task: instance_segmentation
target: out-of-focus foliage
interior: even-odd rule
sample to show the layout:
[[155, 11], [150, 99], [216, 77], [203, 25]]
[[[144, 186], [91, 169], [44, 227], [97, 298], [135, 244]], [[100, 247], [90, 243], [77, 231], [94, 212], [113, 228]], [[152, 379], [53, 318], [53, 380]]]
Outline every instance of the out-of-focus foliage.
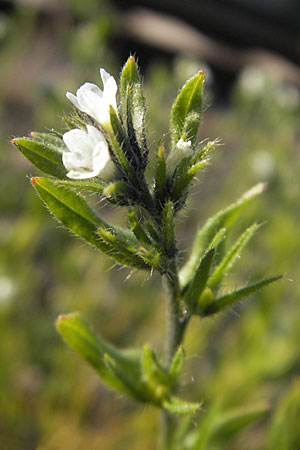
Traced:
[[[71, 109], [64, 97], [65, 90], [73, 91], [84, 79], [97, 83], [99, 64], [116, 74], [121, 63], [106, 42], [115, 25], [114, 14], [108, 2], [65, 2], [63, 10], [43, 12], [32, 7], [21, 7], [0, 17], [0, 59], [1, 71], [0, 104], [1, 175], [0, 262], [0, 427], [1, 445], [8, 449], [60, 448], [152, 449], [156, 442], [156, 411], [144, 409], [107, 391], [98, 381], [97, 376], [61, 343], [53, 325], [58, 313], [79, 310], [89, 321], [115, 344], [134, 347], [147, 341], [157, 348], [162, 348], [163, 337], [158, 334], [164, 324], [164, 304], [158, 279], [134, 274], [128, 280], [129, 271], [109, 270], [112, 262], [71, 237], [54, 222], [34, 195], [25, 174], [37, 172], [8, 144], [9, 138], [35, 128], [43, 131], [45, 122], [59, 129], [61, 110]], [[200, 328], [197, 318], [190, 326], [186, 343], [189, 360], [184, 394], [191, 400], [203, 399], [203, 411], [192, 420], [204, 428], [220, 421], [223, 413], [232, 408], [247, 410], [247, 406], [267, 405], [270, 409], [255, 426], [243, 429], [233, 438], [227, 428], [220, 439], [211, 437], [209, 449], [232, 450], [239, 448], [264, 449], [286, 449], [299, 443], [299, 387], [300, 293], [299, 282], [300, 223], [299, 194], [300, 190], [299, 91], [267, 77], [256, 69], [248, 69], [241, 76], [234, 89], [231, 108], [215, 109], [211, 93], [206, 91], [205, 107], [211, 103], [202, 123], [202, 138], [222, 138], [224, 143], [215, 156], [215, 163], [208, 172], [201, 175], [203, 181], [184, 212], [190, 216], [189, 225], [181, 226], [177, 241], [189, 244], [198, 224], [258, 181], [267, 181], [268, 188], [240, 223], [240, 232], [250, 216], [266, 223], [244, 255], [239, 267], [239, 277], [228, 276], [228, 291], [269, 274], [281, 272], [287, 274], [284, 281], [261, 292], [239, 309], [228, 311], [218, 319], [206, 319]], [[203, 67], [199, 62], [179, 57], [172, 65], [157, 61], [149, 66], [146, 78], [146, 96], [149, 100], [148, 117], [152, 130], [148, 141], [154, 145], [160, 132], [167, 130], [167, 114], [177, 90], [187, 77]], [[113, 223], [126, 222], [121, 210], [111, 209], [100, 212]]]

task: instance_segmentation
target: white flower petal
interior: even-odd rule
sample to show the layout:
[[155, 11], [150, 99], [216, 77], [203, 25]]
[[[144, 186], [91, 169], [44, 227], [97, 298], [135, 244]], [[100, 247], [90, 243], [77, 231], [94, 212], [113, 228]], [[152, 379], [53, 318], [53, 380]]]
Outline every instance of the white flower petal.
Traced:
[[103, 87], [105, 90], [105, 85], [108, 80], [111, 76], [104, 68], [100, 68], [100, 75], [103, 83]]
[[77, 97], [73, 94], [69, 92], [66, 92], [66, 96], [73, 104], [76, 108], [80, 109], [80, 107]]
[[63, 134], [63, 140], [65, 144], [69, 149], [71, 151], [76, 153], [77, 152], [83, 153], [84, 150], [89, 147], [88, 145], [87, 134], [84, 130], [74, 129], [67, 132]]
[[166, 161], [167, 165], [167, 170], [168, 176], [172, 176], [175, 170], [178, 165], [183, 159], [188, 157], [192, 155], [193, 153], [192, 147], [191, 145], [191, 141], [185, 141], [181, 138], [174, 147], [169, 154]]
[[63, 139], [68, 149], [63, 152], [62, 160], [64, 165], [68, 171], [67, 176], [74, 179], [84, 179], [99, 176], [103, 178], [112, 178], [115, 168], [110, 156], [107, 143], [104, 136], [99, 130], [92, 126], [88, 125], [87, 127], [87, 131], [76, 129], [69, 131], [63, 135]]
[[116, 99], [117, 89], [117, 84], [113, 76], [112, 76], [101, 67], [100, 73], [103, 84], [103, 91], [95, 84], [86, 82], [76, 91], [76, 95], [67, 92], [66, 97], [80, 110], [86, 113], [100, 123], [103, 127], [111, 127], [109, 110], [111, 105], [116, 111], [117, 107]]

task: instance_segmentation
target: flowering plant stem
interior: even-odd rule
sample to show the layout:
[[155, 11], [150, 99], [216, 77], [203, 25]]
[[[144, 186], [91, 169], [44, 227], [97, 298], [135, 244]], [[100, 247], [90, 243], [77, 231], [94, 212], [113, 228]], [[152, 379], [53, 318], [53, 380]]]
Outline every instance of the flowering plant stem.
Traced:
[[[87, 361], [110, 388], [139, 402], [161, 409], [162, 421], [161, 450], [206, 450], [203, 446], [221, 432], [220, 419], [203, 433], [201, 422], [194, 430], [189, 421], [180, 423], [178, 416], [196, 414], [200, 407], [200, 402], [188, 402], [176, 396], [185, 359], [185, 353], [182, 345], [186, 328], [192, 316], [209, 317], [220, 312], [277, 280], [280, 276], [263, 279], [222, 295], [222, 282], [239, 258], [240, 253], [259, 227], [256, 223], [246, 229], [228, 250], [225, 245], [232, 225], [246, 205], [264, 190], [264, 183], [259, 183], [226, 208], [209, 218], [197, 232], [188, 260], [179, 268], [174, 227], [178, 213], [185, 206], [189, 191], [198, 172], [209, 163], [209, 153], [219, 144], [217, 140], [203, 144], [196, 141], [201, 120], [204, 73], [200, 71], [187, 81], [177, 95], [170, 114], [170, 136], [169, 151], [160, 143], [155, 154], [149, 154], [145, 129], [145, 105], [142, 80], [135, 60], [131, 55], [122, 70], [119, 85], [120, 94], [117, 98], [118, 83], [104, 69], [100, 69], [104, 89], [87, 82], [77, 90], [76, 94], [66, 93], [75, 108], [72, 114], [64, 119], [70, 130], [64, 133], [32, 133], [30, 137], [16, 138], [11, 142], [47, 177], [34, 177], [30, 180], [38, 195], [55, 218], [76, 235], [120, 264], [137, 270], [157, 271], [162, 278], [168, 299], [168, 320], [165, 357], [163, 362], [147, 342], [141, 349], [120, 349], [98, 336], [79, 313], [61, 314], [57, 320], [57, 329], [65, 341]], [[92, 192], [105, 198], [108, 202], [128, 209], [128, 227], [122, 227], [106, 222], [89, 204], [81, 191]], [[261, 409], [250, 414], [235, 415], [235, 427], [239, 429], [256, 420], [263, 413]], [[144, 175], [150, 159], [154, 162], [154, 172], [151, 177]]]
[[[169, 367], [178, 348], [183, 342], [185, 330], [189, 319], [182, 314], [180, 310], [180, 292], [177, 267], [176, 260], [174, 259], [171, 264], [170, 271], [165, 277], [164, 283], [165, 291], [168, 297], [168, 313], [167, 334], [165, 354], [166, 363]], [[176, 423], [176, 417], [163, 409], [162, 414], [162, 425], [161, 448], [163, 450], [168, 450], [172, 449], [173, 435]]]

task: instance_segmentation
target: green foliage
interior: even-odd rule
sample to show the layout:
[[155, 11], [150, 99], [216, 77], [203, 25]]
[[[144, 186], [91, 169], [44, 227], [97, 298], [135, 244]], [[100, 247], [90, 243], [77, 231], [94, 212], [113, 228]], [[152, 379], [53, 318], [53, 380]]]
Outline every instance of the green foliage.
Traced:
[[16, 138], [11, 141], [25, 157], [31, 162], [39, 169], [47, 174], [54, 176], [58, 178], [65, 178], [66, 174], [66, 170], [62, 164], [60, 148], [61, 148], [61, 144], [59, 145], [54, 145], [52, 138], [49, 145], [49, 139], [44, 139], [41, 142], [39, 139], [21, 138]]
[[296, 449], [300, 447], [300, 385], [299, 379], [294, 381], [285, 394], [280, 400], [274, 412], [269, 433], [269, 437], [266, 449], [270, 450], [275, 448], [279, 450], [290, 449]]
[[170, 117], [170, 125], [172, 141], [172, 145], [174, 146], [185, 133], [189, 141], [190, 139], [194, 145], [195, 143], [202, 113], [202, 94], [204, 79], [204, 72], [200, 71], [196, 75], [186, 82], [186, 83], [180, 91], [172, 107]]
[[[241, 448], [236, 442], [239, 432], [265, 414], [265, 408], [237, 413], [231, 407], [238, 399], [247, 405], [253, 402], [255, 385], [273, 374], [273, 379], [280, 380], [284, 375], [279, 368], [288, 366], [290, 371], [294, 370], [296, 348], [286, 340], [284, 346], [276, 346], [274, 362], [263, 372], [267, 360], [259, 342], [272, 333], [276, 307], [261, 293], [261, 300], [249, 313], [249, 325], [241, 319], [241, 328], [231, 319], [217, 330], [222, 340], [222, 352], [216, 342], [212, 345], [210, 337], [222, 319], [207, 321], [207, 330], [198, 329], [192, 340], [202, 346], [204, 365], [195, 371], [201, 378], [203, 388], [199, 393], [194, 386], [189, 387], [193, 399], [203, 398], [205, 413], [194, 416], [201, 405], [197, 402], [187, 402], [176, 397], [183, 395], [187, 375], [181, 376], [185, 361], [185, 352], [182, 346], [184, 332], [192, 315], [206, 317], [221, 311], [280, 278], [272, 277], [234, 290], [223, 287], [223, 280], [238, 258], [245, 244], [255, 231], [256, 225], [249, 227], [225, 254], [224, 250], [233, 224], [246, 205], [263, 190], [263, 184], [259, 184], [233, 204], [208, 220], [198, 232], [190, 255], [181, 268], [181, 255], [177, 250], [175, 239], [175, 228], [178, 212], [183, 206], [196, 173], [208, 163], [209, 152], [216, 146], [217, 141], [209, 142], [202, 150], [196, 146], [196, 138], [202, 113], [202, 83], [200, 73], [188, 81], [180, 92], [172, 108], [171, 121], [173, 147], [182, 136], [192, 141], [194, 154], [180, 162], [171, 176], [167, 175], [168, 163], [163, 146], [159, 146], [153, 179], [142, 177], [148, 161], [144, 124], [145, 111], [141, 80], [135, 60], [131, 56], [122, 70], [120, 87], [121, 103], [117, 112], [111, 109], [112, 132], [107, 132], [111, 155], [117, 169], [115, 177], [107, 183], [97, 178], [86, 180], [70, 180], [65, 178], [66, 173], [61, 160], [62, 140], [59, 136], [45, 133], [34, 133], [33, 138], [16, 138], [20, 151], [41, 170], [57, 179], [33, 178], [34, 187], [52, 214], [67, 228], [121, 264], [136, 269], [153, 269], [166, 276], [170, 291], [176, 301], [172, 319], [177, 321], [175, 333], [180, 344], [169, 363], [161, 361], [149, 345], [138, 351], [120, 350], [97, 336], [78, 314], [62, 316], [58, 322], [59, 331], [69, 345], [88, 361], [107, 385], [132, 398], [164, 409], [172, 419], [173, 414], [192, 415], [173, 424], [173, 449], [205, 449]], [[129, 228], [116, 227], [100, 218], [87, 203], [77, 190], [101, 195], [110, 202], [122, 206], [129, 206]], [[121, 342], [121, 331], [129, 313], [121, 303], [110, 321], [103, 317], [105, 328], [102, 335], [110, 334]], [[242, 286], [253, 265], [260, 278], [268, 263], [265, 257], [260, 259], [266, 263], [263, 268], [258, 267], [250, 253], [250, 259], [244, 262], [245, 269], [237, 283]], [[228, 406], [223, 410], [207, 407], [206, 402], [220, 395], [220, 385]], [[97, 285], [101, 294], [109, 275], [103, 274], [95, 284], [98, 261], [92, 267], [90, 284]], [[88, 299], [91, 287], [83, 280], [78, 287], [78, 307], [83, 308], [80, 299]], [[82, 115], [77, 121], [68, 117], [66, 122], [71, 128], [80, 126], [91, 119]], [[81, 263], [74, 261], [71, 245], [64, 254], [68, 257], [69, 264], [78, 265], [77, 280], [81, 274]], [[237, 176], [230, 178], [239, 181], [239, 186], [234, 185], [234, 191], [253, 181], [251, 177], [242, 180]], [[137, 319], [128, 326], [129, 334], [134, 333], [144, 322]], [[53, 295], [63, 301], [66, 289], [63, 282], [61, 290]], [[145, 289], [130, 295], [131, 299], [145, 296]], [[214, 207], [213, 194], [209, 194], [205, 204]], [[143, 319], [151, 322], [153, 304]], [[273, 446], [279, 436], [273, 431], [270, 440]], [[233, 335], [240, 353], [232, 351]], [[276, 235], [275, 243], [283, 242], [281, 232]], [[246, 353], [247, 339], [255, 344]], [[232, 371], [226, 363], [223, 352], [232, 363]], [[59, 304], [54, 307], [54, 314], [65, 307]], [[74, 375], [70, 369], [65, 379], [72, 380]], [[137, 302], [131, 313], [143, 307]], [[110, 280], [110, 289], [115, 288], [115, 280]], [[23, 235], [23, 223], [17, 236]], [[274, 299], [274, 291], [270, 290], [270, 300]], [[160, 296], [155, 291], [153, 302]], [[25, 149], [20, 149], [21, 139]], [[239, 339], [244, 343], [239, 349]], [[190, 425], [194, 422], [198, 424], [196, 428]], [[72, 308], [71, 300], [66, 309]], [[282, 364], [281, 354], [286, 358]], [[235, 394], [241, 389], [241, 396]], [[275, 341], [270, 338], [272, 347]], [[274, 193], [274, 184], [270, 189]]]
[[240, 197], [237, 201], [207, 220], [203, 227], [199, 229], [195, 237], [193, 245], [189, 259], [180, 271], [179, 275], [182, 288], [184, 289], [186, 284], [190, 281], [197, 267], [202, 256], [211, 246], [215, 238], [219, 239], [219, 232], [223, 237], [225, 230], [232, 226], [233, 224], [247, 204], [258, 195], [262, 193], [266, 185], [259, 183]]

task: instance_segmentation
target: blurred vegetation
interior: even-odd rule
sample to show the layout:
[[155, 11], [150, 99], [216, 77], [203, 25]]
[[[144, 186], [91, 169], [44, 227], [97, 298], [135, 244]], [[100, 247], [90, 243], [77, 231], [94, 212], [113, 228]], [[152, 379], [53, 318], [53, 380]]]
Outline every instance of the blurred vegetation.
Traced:
[[[71, 108], [64, 96], [65, 90], [74, 91], [84, 80], [99, 83], [98, 69], [100, 65], [116, 76], [122, 63], [110, 40], [117, 23], [114, 12], [108, 2], [70, 0], [49, 9], [20, 5], [0, 14], [0, 55], [1, 77], [0, 96], [1, 190], [0, 247], [0, 431], [1, 447], [9, 450], [46, 449], [153, 449], [156, 442], [157, 412], [117, 397], [100, 384], [96, 375], [60, 341], [53, 323], [59, 313], [79, 310], [103, 336], [122, 346], [138, 346], [149, 340], [156, 348], [161, 348], [165, 337], [160, 334], [165, 324], [165, 306], [159, 280], [112, 268], [109, 260], [72, 237], [55, 223], [34, 193], [26, 175], [36, 172], [9, 143], [9, 137], [48, 127], [63, 128], [60, 115]], [[299, 133], [300, 95], [296, 87], [283, 85], [276, 77], [268, 78], [260, 69], [246, 68], [234, 87], [230, 106], [216, 107], [208, 79], [206, 94], [206, 110], [201, 131], [203, 139], [221, 137], [224, 144], [218, 151], [209, 170], [203, 174], [185, 213], [189, 220], [179, 225], [178, 240], [182, 249], [189, 245], [198, 224], [260, 180], [268, 182], [267, 192], [245, 213], [265, 224], [245, 254], [234, 276], [228, 277], [228, 286], [239, 286], [244, 282], [281, 272], [287, 275], [282, 282], [265, 290], [234, 311], [229, 311], [220, 318], [193, 322], [187, 333], [186, 346], [189, 356], [184, 395], [191, 400], [203, 400], [203, 410], [195, 420], [215, 421], [214, 411], [269, 404], [269, 413], [259, 423], [234, 437], [229, 434], [208, 444], [210, 449], [297, 450], [300, 446], [299, 418], [300, 326], [299, 250], [300, 137]], [[178, 87], [204, 64], [192, 58], [178, 55], [173, 61], [153, 60], [145, 74], [150, 144], [155, 145], [160, 132], [167, 130], [166, 116]], [[120, 209], [102, 209], [101, 214], [117, 224], [125, 220]]]

